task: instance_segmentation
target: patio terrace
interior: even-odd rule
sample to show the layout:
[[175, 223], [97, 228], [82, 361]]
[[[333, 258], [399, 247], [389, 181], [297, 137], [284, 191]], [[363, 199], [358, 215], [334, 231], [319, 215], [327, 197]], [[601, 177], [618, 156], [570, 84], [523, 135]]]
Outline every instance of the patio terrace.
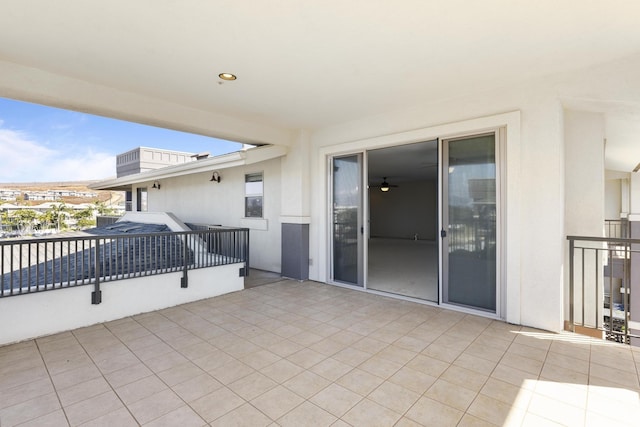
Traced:
[[469, 426], [634, 425], [640, 417], [639, 384], [640, 349], [569, 334], [554, 334], [451, 311], [317, 283], [284, 280], [230, 294], [7, 346], [0, 347], [0, 426], [133, 426], [137, 425], [224, 426], [244, 425], [255, 426], [393, 426]]

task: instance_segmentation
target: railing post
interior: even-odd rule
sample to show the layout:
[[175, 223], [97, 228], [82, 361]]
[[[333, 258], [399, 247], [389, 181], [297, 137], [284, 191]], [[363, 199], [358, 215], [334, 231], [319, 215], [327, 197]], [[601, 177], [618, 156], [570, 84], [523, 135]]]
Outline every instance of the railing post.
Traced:
[[101, 303], [100, 277], [101, 273], [100, 264], [100, 243], [99, 238], [95, 238], [95, 266], [94, 270], [95, 274], [94, 281], [94, 290], [91, 295], [91, 303], [96, 305]]
[[631, 342], [629, 328], [629, 318], [628, 313], [630, 313], [629, 301], [629, 297], [631, 284], [631, 270], [630, 272], [631, 264], [631, 257], [632, 247], [631, 243], [625, 243], [625, 249], [624, 256], [625, 262], [627, 259], [629, 263], [628, 265], [626, 261], [623, 266], [624, 270], [623, 275], [623, 282], [622, 284], [624, 288], [623, 302], [624, 324], [624, 344], [630, 344]]
[[569, 301], [570, 307], [569, 320], [571, 331], [575, 333], [574, 312], [574, 259], [575, 243], [573, 239], [569, 239], [569, 259], [570, 257], [569, 264]]
[[245, 230], [246, 236], [246, 243], [245, 247], [246, 257], [246, 274], [247, 278], [249, 276], [250, 268], [250, 231], [248, 228]]
[[183, 259], [183, 276], [181, 279], [181, 288], [187, 288], [188, 286], [188, 258], [189, 248], [188, 241], [189, 235], [187, 234], [183, 234], [184, 238]]

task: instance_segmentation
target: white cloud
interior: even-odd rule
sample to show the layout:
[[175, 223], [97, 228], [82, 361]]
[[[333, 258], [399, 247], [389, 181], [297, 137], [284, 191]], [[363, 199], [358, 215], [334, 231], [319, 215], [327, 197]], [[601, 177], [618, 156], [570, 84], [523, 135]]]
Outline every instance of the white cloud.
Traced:
[[20, 132], [0, 128], [0, 182], [38, 182], [92, 180], [110, 177], [115, 175], [115, 156], [106, 153], [96, 152], [89, 147], [76, 147], [73, 151], [58, 149], [54, 146], [47, 146]]

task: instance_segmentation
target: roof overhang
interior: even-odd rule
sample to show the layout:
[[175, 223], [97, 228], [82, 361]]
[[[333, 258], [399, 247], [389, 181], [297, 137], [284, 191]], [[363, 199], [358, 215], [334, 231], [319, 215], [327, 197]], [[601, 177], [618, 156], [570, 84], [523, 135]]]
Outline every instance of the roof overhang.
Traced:
[[287, 154], [287, 148], [283, 146], [265, 146], [236, 152], [173, 166], [166, 167], [141, 173], [103, 181], [91, 184], [90, 188], [98, 190], [129, 191], [136, 184], [157, 180], [161, 180], [200, 173], [254, 164], [284, 156]]

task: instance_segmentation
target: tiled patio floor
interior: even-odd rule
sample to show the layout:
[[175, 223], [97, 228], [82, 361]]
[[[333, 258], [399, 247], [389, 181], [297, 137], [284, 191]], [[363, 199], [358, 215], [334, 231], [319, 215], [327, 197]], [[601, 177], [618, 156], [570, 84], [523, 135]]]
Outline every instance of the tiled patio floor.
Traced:
[[454, 312], [312, 282], [281, 281], [237, 293], [0, 348], [0, 425], [64, 426], [69, 425], [117, 426], [139, 425], [168, 426], [348, 426], [408, 426], [561, 425], [590, 426], [637, 425], [640, 415], [638, 371], [640, 352], [629, 347], [605, 343], [570, 334], [557, 335]]

